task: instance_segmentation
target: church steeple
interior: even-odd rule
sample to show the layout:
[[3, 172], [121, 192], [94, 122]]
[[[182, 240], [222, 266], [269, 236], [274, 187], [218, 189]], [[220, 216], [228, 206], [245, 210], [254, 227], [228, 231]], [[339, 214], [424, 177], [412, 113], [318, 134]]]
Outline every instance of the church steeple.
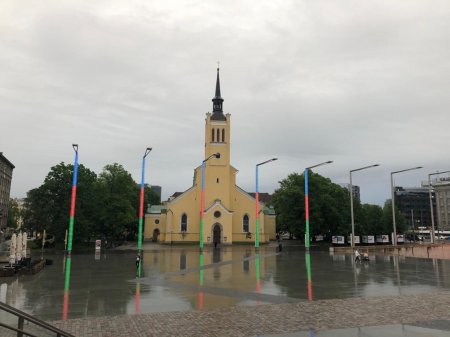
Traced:
[[217, 68], [217, 76], [216, 85], [215, 96], [212, 100], [213, 104], [213, 113], [211, 117], [211, 120], [215, 120], [226, 121], [226, 118], [223, 113], [223, 101], [224, 101], [221, 96], [220, 87], [219, 68]]

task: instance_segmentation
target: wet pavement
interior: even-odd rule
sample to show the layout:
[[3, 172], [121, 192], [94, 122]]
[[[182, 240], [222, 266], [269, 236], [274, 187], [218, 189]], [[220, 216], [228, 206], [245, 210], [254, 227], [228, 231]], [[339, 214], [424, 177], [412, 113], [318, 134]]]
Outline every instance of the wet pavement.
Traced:
[[[103, 320], [108, 316], [135, 317], [154, 317], [137, 314], [167, 313], [168, 317], [181, 311], [207, 312], [221, 310], [225, 312], [238, 309], [253, 311], [252, 306], [259, 310], [267, 304], [267, 308], [280, 307], [274, 311], [283, 316], [283, 306], [304, 303], [307, 307], [322, 300], [333, 300], [328, 306], [343, 305], [340, 300], [357, 300], [363, 298], [382, 298], [381, 302], [376, 303], [382, 311], [392, 298], [399, 298], [399, 303], [409, 297], [420, 296], [420, 301], [425, 302], [434, 295], [433, 301], [448, 297], [447, 292], [450, 288], [450, 261], [393, 256], [373, 255], [370, 261], [356, 264], [351, 255], [333, 254], [323, 251], [314, 251], [309, 255], [305, 255], [303, 247], [294, 245], [285, 247], [281, 254], [276, 252], [275, 247], [263, 246], [257, 255], [252, 246], [209, 247], [201, 255], [196, 247], [162, 247], [146, 245], [143, 260], [141, 277], [136, 277], [135, 253], [127, 251], [74, 255], [71, 260], [64, 259], [62, 255], [46, 255], [45, 258], [52, 259], [54, 263], [35, 276], [22, 275], [18, 277], [0, 279], [0, 300], [45, 320], [87, 319], [92, 320], [99, 317]], [[312, 332], [317, 336], [327, 336], [324, 331], [330, 328], [351, 327], [350, 322], [345, 325], [315, 325], [318, 331], [303, 329], [290, 326], [288, 330], [264, 329], [260, 331], [279, 333], [297, 331], [298, 336], [309, 336]], [[399, 325], [404, 336], [422, 336], [409, 326]], [[401, 323], [384, 319], [377, 321], [369, 320], [360, 326]], [[371, 336], [369, 332], [360, 332], [350, 329], [345, 336]], [[432, 319], [424, 316], [400, 321], [409, 323]], [[442, 318], [437, 313], [433, 319], [446, 319], [449, 307], [444, 307]], [[365, 306], [364, 302], [360, 305], [370, 316], [373, 308]], [[404, 303], [414, 307], [415, 302]], [[379, 331], [381, 336], [387, 335]]]

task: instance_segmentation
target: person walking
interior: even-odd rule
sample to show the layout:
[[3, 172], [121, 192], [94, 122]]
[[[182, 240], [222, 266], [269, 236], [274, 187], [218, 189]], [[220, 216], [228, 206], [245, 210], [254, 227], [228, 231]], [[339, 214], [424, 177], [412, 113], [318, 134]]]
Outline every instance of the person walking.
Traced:
[[357, 248], [355, 251], [355, 262], [361, 262], [361, 256]]
[[136, 267], [138, 270], [141, 260], [141, 258], [139, 254], [137, 254], [136, 259]]

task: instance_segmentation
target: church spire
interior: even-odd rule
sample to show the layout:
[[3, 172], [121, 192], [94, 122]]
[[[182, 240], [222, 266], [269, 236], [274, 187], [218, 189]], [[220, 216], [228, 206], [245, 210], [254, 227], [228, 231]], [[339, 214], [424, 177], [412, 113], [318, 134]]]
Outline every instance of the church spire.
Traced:
[[213, 113], [211, 117], [211, 120], [221, 120], [225, 122], [226, 118], [223, 113], [223, 101], [224, 101], [221, 96], [220, 87], [219, 68], [217, 68], [217, 76], [216, 85], [215, 96], [212, 100], [213, 104]]

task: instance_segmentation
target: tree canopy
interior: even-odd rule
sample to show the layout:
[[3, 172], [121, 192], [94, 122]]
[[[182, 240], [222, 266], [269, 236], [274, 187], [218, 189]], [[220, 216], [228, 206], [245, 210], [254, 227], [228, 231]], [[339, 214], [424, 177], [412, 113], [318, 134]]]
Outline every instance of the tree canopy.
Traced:
[[[351, 231], [350, 197], [348, 189], [334, 183], [329, 179], [310, 171], [309, 176], [309, 197], [310, 231], [311, 235], [348, 235]], [[304, 174], [292, 173], [280, 182], [280, 186], [275, 192], [273, 202], [277, 215], [277, 230], [282, 231], [287, 231], [302, 239], [305, 233]], [[361, 204], [358, 200], [353, 199], [355, 230], [355, 235], [378, 234], [386, 234], [392, 232], [392, 209], [389, 199], [383, 209], [379, 205]], [[397, 232], [402, 233], [405, 229], [405, 220], [397, 210], [396, 214]]]
[[[78, 167], [77, 195], [75, 213], [74, 241], [87, 241], [94, 237], [103, 237], [115, 240], [121, 239], [125, 235], [134, 235], [138, 221], [139, 197], [139, 185], [135, 183], [130, 174], [120, 165], [115, 163], [110, 165], [106, 165], [99, 175], [82, 165]], [[72, 184], [73, 165], [61, 163], [51, 168], [42, 185], [29, 191], [25, 200], [23, 219], [25, 227], [31, 230], [41, 231], [44, 229], [55, 236], [58, 241], [64, 241], [65, 232], [68, 227]], [[144, 197], [144, 204], [159, 204], [159, 197], [146, 185]]]

